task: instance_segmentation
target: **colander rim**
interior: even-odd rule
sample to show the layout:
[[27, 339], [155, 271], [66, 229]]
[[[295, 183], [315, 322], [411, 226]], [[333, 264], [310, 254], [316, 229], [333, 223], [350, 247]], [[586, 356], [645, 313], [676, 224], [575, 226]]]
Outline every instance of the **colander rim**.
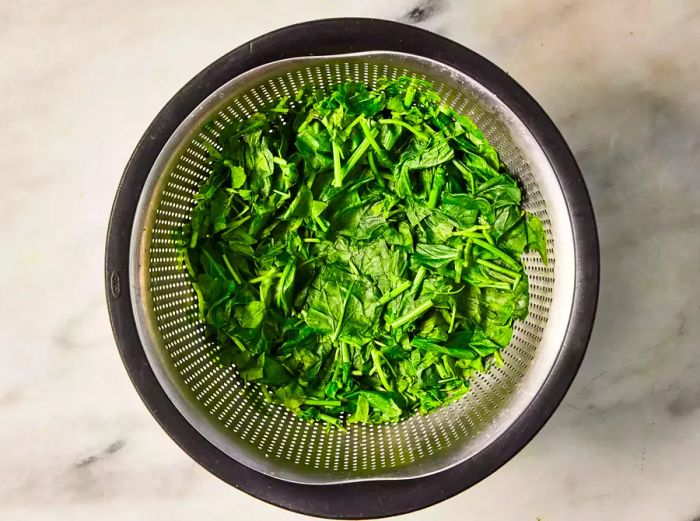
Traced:
[[[574, 158], [560, 133], [539, 105], [506, 73], [481, 56], [450, 40], [427, 31], [395, 22], [364, 18], [338, 18], [306, 22], [276, 30], [236, 48], [199, 73], [174, 96], [155, 118], [139, 142], [126, 167], [116, 195], [107, 236], [105, 267], [108, 310], [117, 345], [130, 378], [150, 412], [177, 444], [206, 469], [230, 484], [262, 500], [301, 513], [334, 518], [352, 517], [359, 518], [379, 517], [409, 512], [443, 500], [471, 486], [496, 470], [522, 449], [547, 421], [563, 398], [580, 365], [592, 330], [598, 294], [599, 274], [599, 255], [596, 225], [588, 192]], [[530, 130], [549, 160], [558, 179], [570, 212], [574, 240], [576, 281], [572, 312], [563, 347], [545, 383], [528, 408], [498, 439], [480, 453], [460, 464], [437, 474], [421, 478], [381, 482], [383, 501], [376, 501], [378, 482], [357, 482], [333, 485], [301, 485], [260, 474], [227, 456], [212, 445], [187, 422], [170, 401], [151, 370], [138, 336], [127, 283], [130, 235], [138, 199], [150, 169], [163, 146], [178, 126], [200, 102], [225, 82], [247, 70], [272, 61], [300, 56], [342, 54], [380, 50], [412, 53], [444, 63], [470, 76], [499, 96]]]

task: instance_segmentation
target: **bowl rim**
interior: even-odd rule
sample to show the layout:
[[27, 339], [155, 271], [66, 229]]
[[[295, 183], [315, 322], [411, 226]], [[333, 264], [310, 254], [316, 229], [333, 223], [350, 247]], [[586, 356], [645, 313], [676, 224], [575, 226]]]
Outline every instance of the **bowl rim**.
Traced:
[[[201, 465], [222, 480], [262, 500], [296, 512], [331, 518], [374, 518], [410, 512], [444, 500], [468, 488], [496, 470], [521, 450], [544, 425], [564, 397], [582, 361], [592, 329], [597, 305], [599, 282], [599, 250], [596, 224], [589, 195], [575, 159], [555, 125], [533, 98], [506, 73], [480, 55], [442, 36], [400, 23], [368, 18], [336, 18], [305, 22], [276, 30], [245, 43], [217, 60], [194, 77], [161, 110], [138, 143], [125, 169], [114, 200], [107, 236], [105, 270], [108, 309], [114, 335], [125, 367], [142, 400], [161, 426], [179, 446]], [[575, 284], [571, 314], [562, 348], [544, 384], [523, 414], [494, 442], [472, 458], [441, 472], [420, 478], [385, 481], [365, 481], [328, 485], [305, 485], [281, 480], [253, 470], [223, 453], [196, 431], [171, 402], [152, 370], [140, 341], [131, 304], [129, 281], [130, 238], [138, 200], [152, 166], [165, 144], [183, 120], [214, 91], [234, 77], [269, 62], [304, 56], [356, 53], [381, 50], [411, 53], [441, 62], [466, 74], [492, 91], [516, 114], [538, 142], [559, 181], [570, 215], [574, 242]]]

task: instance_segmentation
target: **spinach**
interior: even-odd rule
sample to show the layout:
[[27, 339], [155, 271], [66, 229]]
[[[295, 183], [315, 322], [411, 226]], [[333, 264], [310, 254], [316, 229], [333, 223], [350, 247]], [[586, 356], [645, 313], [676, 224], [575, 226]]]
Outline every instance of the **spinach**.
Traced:
[[360, 83], [342, 83], [325, 92], [305, 89], [248, 118], [225, 127], [214, 144], [206, 143], [212, 173], [197, 192], [190, 222], [177, 232], [175, 242], [197, 296], [198, 316], [217, 349], [213, 354], [218, 364], [235, 364], [244, 380], [262, 386], [264, 397], [285, 406], [304, 419], [336, 424], [396, 422], [416, 412], [427, 413], [468, 393], [470, 376], [501, 360], [499, 352], [510, 343], [514, 321], [528, 316], [528, 283], [520, 256], [534, 250], [547, 262], [547, 240], [541, 220], [521, 209], [522, 192], [482, 133], [470, 119], [446, 107], [427, 81], [403, 77], [381, 81], [373, 90]]
[[546, 236], [541, 222], [535, 215], [528, 214], [526, 219], [527, 239], [527, 245], [528, 249], [535, 251], [539, 254], [546, 266], [547, 263], [547, 251]]

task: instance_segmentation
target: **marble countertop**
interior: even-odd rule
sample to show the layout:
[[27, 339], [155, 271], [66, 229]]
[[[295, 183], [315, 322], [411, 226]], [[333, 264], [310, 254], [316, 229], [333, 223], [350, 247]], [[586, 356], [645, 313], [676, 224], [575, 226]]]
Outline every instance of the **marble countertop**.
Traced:
[[103, 291], [103, 251], [109, 209], [123, 168], [141, 133], [169, 97], [203, 67], [230, 49], [261, 33], [301, 20], [337, 16], [370, 16], [415, 23], [451, 38], [487, 56], [524, 85], [558, 124], [581, 164], [599, 222], [602, 258], [602, 284], [597, 322], [586, 359], [563, 404], [537, 438], [501, 470], [456, 498], [404, 518], [415, 520], [655, 520], [690, 521], [700, 519], [700, 377], [700, 261], [700, 6], [696, 0], [556, 0], [436, 1], [316, 0], [157, 2], [96, 0], [91, 2], [5, 1], [0, 6], [0, 119], [0, 411], [0, 520], [15, 520], [256, 519], [302, 519], [247, 496], [207, 473], [189, 458], [160, 429], [140, 401], [121, 364], [109, 326]]

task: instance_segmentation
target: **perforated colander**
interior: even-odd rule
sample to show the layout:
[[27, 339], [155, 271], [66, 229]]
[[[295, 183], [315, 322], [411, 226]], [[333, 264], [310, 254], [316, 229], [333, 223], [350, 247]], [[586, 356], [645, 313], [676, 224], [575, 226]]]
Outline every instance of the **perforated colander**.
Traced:
[[[543, 139], [526, 119], [493, 88], [453, 64], [437, 59], [434, 52], [396, 52], [396, 42], [370, 50], [346, 48], [358, 52], [286, 57], [266, 62], [229, 78], [224, 84], [199, 86], [205, 96], [187, 116], [170, 124], [178, 127], [166, 137], [167, 142], [151, 151], [151, 160], [134, 209], [132, 227], [119, 233], [128, 235], [128, 285], [132, 318], [145, 357], [159, 387], [184, 421], [202, 438], [230, 459], [263, 474], [289, 482], [310, 485], [344, 484], [372, 480], [407, 480], [431, 475], [470, 461], [490, 447], [532, 411], [533, 403], [552, 378], [553, 370], [569, 353], [573, 322], [583, 322], [583, 347], [589, 334], [593, 311], [589, 301], [588, 316], [580, 316], [582, 284], [592, 284], [592, 307], [597, 289], [597, 244], [588, 198], [574, 169], [572, 179], [580, 183], [574, 198]], [[472, 118], [499, 152], [502, 159], [523, 189], [525, 208], [540, 218], [547, 234], [549, 263], [546, 267], [536, 253], [525, 256], [525, 268], [530, 284], [530, 306], [527, 320], [516, 323], [512, 342], [502, 353], [505, 364], [473, 377], [471, 391], [460, 401], [426, 415], [416, 415], [397, 424], [355, 425], [343, 430], [300, 420], [280, 405], [267, 403], [256, 385], [244, 383], [234, 367], [220, 367], [209, 354], [217, 347], [207, 340], [203, 323], [197, 321], [197, 298], [173, 244], [173, 232], [190, 219], [196, 191], [209, 174], [205, 143], [215, 143], [218, 131], [232, 121], [243, 120], [283, 96], [293, 96], [304, 85], [325, 89], [343, 81], [360, 81], [372, 86], [381, 78], [394, 78], [403, 74], [430, 80], [447, 105]], [[119, 270], [108, 270], [110, 296], [123, 304], [124, 298]], [[588, 237], [582, 237], [577, 227], [581, 214], [588, 220]], [[583, 350], [578, 348], [573, 369], [564, 378], [563, 389], [569, 384]], [[582, 245], [587, 242], [594, 258], [581, 258]], [[296, 32], [297, 39], [313, 40], [313, 33]], [[590, 281], [581, 280], [581, 267], [589, 270]], [[254, 42], [250, 43], [247, 56], [255, 54]], [[578, 197], [581, 208], [571, 204]], [[514, 101], [527, 104], [529, 97]]]

